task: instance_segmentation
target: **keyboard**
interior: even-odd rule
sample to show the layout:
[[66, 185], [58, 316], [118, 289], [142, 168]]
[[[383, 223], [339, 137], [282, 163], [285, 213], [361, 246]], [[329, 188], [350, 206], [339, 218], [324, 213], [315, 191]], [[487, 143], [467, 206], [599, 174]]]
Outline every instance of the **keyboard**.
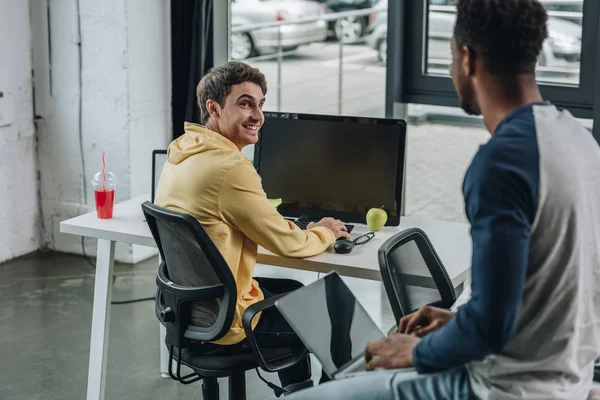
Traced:
[[[290, 219], [290, 221], [291, 221], [300, 228], [304, 230], [306, 230], [309, 223], [313, 222], [317, 222], [304, 219], [300, 220], [294, 220]], [[354, 225], [349, 224], [345, 224], [345, 225], [347, 229], [348, 233], [351, 233], [354, 228]]]

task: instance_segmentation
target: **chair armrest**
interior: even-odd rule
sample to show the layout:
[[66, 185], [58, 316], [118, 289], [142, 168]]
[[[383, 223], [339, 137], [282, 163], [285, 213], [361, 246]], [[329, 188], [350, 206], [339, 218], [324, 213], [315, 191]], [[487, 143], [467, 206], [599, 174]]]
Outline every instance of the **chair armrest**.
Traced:
[[[167, 341], [180, 347], [185, 345], [186, 340], [197, 340], [208, 341], [217, 340], [224, 336], [229, 329], [235, 310], [235, 304], [231, 304], [227, 295], [227, 289], [224, 284], [218, 284], [200, 287], [190, 287], [177, 284], [169, 279], [166, 272], [166, 265], [164, 261], [160, 265], [156, 278], [157, 292], [155, 299], [155, 313], [160, 322], [167, 328]], [[183, 306], [191, 302], [218, 298], [223, 296], [224, 300], [219, 309], [227, 309], [226, 313], [219, 312], [215, 323], [208, 327], [196, 327], [189, 325], [188, 309]]]
[[200, 287], [194, 287], [179, 285], [169, 279], [166, 275], [164, 260], [159, 267], [159, 271], [156, 277], [156, 283], [158, 288], [162, 291], [171, 291], [176, 294], [177, 302], [187, 302], [217, 298], [225, 294], [225, 288], [222, 283]]
[[305, 352], [296, 357], [286, 357], [284, 361], [272, 363], [271, 364], [267, 363], [262, 354], [257, 343], [252, 330], [252, 321], [257, 314], [265, 310], [274, 306], [276, 301], [288, 293], [283, 293], [268, 298], [252, 305], [246, 309], [242, 317], [242, 323], [246, 334], [247, 340], [255, 356], [258, 360], [261, 368], [268, 372], [277, 372], [296, 364], [304, 357]]

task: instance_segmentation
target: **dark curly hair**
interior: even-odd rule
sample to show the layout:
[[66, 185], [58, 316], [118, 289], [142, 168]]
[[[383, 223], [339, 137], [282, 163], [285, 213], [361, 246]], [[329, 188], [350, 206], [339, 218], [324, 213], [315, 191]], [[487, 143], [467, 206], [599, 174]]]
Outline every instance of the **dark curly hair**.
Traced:
[[454, 36], [457, 48], [460, 49], [466, 46], [484, 63], [488, 71], [494, 74], [505, 76], [512, 76], [520, 74], [534, 74], [536, 62], [542, 48], [542, 44], [548, 35], [546, 23], [547, 19], [546, 10], [538, 0], [457, 0], [457, 17], [454, 32]]
[[200, 109], [202, 124], [206, 124], [210, 116], [206, 107], [206, 102], [210, 99], [215, 101], [222, 107], [224, 107], [226, 98], [231, 92], [231, 86], [246, 82], [252, 82], [257, 84], [261, 89], [264, 96], [267, 91], [267, 84], [265, 76], [261, 71], [242, 62], [232, 61], [222, 65], [216, 66], [210, 69], [201, 80], [196, 89], [198, 105]]

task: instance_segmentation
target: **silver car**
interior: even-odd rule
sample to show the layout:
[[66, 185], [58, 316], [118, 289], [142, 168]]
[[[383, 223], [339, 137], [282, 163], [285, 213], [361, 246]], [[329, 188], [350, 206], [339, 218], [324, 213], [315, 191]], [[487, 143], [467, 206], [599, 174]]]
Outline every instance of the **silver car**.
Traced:
[[[280, 27], [273, 27], [231, 33], [231, 58], [235, 60], [242, 60], [263, 53], [278, 51], [279, 47], [279, 34], [281, 41], [281, 45], [284, 51], [295, 50], [298, 46], [326, 40], [327, 34], [327, 25], [325, 21], [319, 20], [314, 22], [284, 25]], [[326, 12], [324, 7], [316, 2], [304, 0], [232, 0], [231, 9], [232, 27], [248, 27], [252, 25], [296, 20], [302, 18], [318, 17]], [[280, 35], [277, 29], [281, 30]]]
[[[539, 67], [566, 68], [562, 73], [568, 74], [572, 71], [578, 71], [581, 48], [581, 26], [572, 22], [558, 18], [550, 17], [547, 24], [550, 37], [543, 44], [543, 48], [538, 61]], [[448, 66], [451, 59], [450, 43], [457, 14], [433, 11], [429, 11], [428, 51], [428, 67], [439, 72], [446, 72]], [[378, 7], [379, 12], [371, 16], [371, 23], [368, 29], [367, 44], [377, 50], [379, 59], [385, 63], [387, 54], [387, 1], [382, 1]]]

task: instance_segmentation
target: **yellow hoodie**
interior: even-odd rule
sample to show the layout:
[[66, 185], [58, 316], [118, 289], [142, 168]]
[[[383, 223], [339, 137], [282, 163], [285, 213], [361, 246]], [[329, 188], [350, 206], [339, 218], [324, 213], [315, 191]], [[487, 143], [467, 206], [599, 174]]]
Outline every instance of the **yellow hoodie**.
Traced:
[[[326, 250], [336, 241], [332, 231], [322, 226], [304, 231], [282, 217], [268, 201], [259, 176], [249, 159], [227, 138], [200, 125], [185, 123], [185, 134], [171, 143], [168, 149], [168, 160], [160, 178], [155, 197], [155, 205], [191, 215], [200, 222], [230, 267], [237, 284], [238, 299], [232, 325], [228, 333], [215, 344], [236, 344], [245, 338], [241, 317], [247, 307], [265, 298], [257, 282], [252, 278], [257, 256], [257, 244], [280, 256], [300, 258], [316, 255]], [[258, 322], [258, 317], [253, 320], [253, 329]]]

